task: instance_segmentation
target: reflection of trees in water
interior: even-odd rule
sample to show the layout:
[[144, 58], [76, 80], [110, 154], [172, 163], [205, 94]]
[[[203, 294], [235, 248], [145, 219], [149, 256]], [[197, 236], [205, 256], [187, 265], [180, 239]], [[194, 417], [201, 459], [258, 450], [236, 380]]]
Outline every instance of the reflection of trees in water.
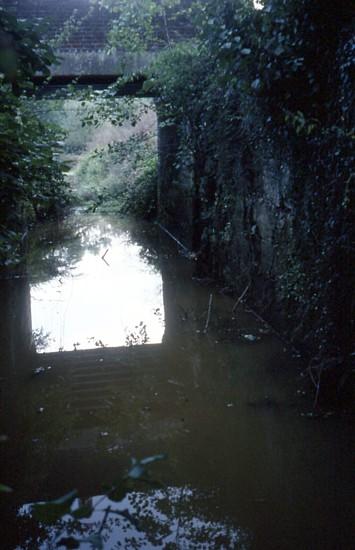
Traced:
[[[91, 497], [84, 502], [77, 499], [73, 502], [72, 511], [56, 523], [44, 528], [37, 540], [38, 548], [55, 548], [58, 544], [68, 548], [78, 548], [81, 543], [91, 543], [94, 548], [140, 548], [144, 549], [179, 548], [231, 548], [247, 550], [251, 547], [251, 537], [247, 530], [236, 527], [223, 517], [222, 521], [210, 512], [214, 509], [212, 496], [207, 497], [188, 487], [166, 487], [168, 488], [146, 491], [132, 491], [123, 498], [110, 498], [103, 496]], [[20, 510], [20, 518], [28, 517], [31, 507], [27, 505]], [[79, 511], [75, 519], [75, 510]]]
[[43, 326], [39, 329], [33, 330], [32, 333], [32, 345], [36, 352], [44, 351], [47, 347], [51, 339], [50, 334], [49, 332], [44, 332]]
[[126, 346], [130, 347], [138, 345], [143, 345], [149, 343], [149, 338], [147, 330], [147, 326], [142, 321], [132, 329], [132, 331], [128, 331], [126, 336], [125, 341]]
[[59, 275], [64, 275], [68, 273], [70, 267], [79, 262], [84, 252], [81, 234], [82, 231], [81, 226], [75, 218], [71, 217], [59, 222], [52, 222], [37, 226], [30, 235], [28, 251], [26, 258], [28, 271], [31, 282], [36, 283], [41, 283]]
[[158, 269], [158, 255], [154, 246], [154, 239], [152, 235], [152, 227], [130, 219], [121, 219], [114, 216], [91, 215], [85, 214], [76, 215], [74, 214], [59, 222], [51, 222], [36, 227], [30, 235], [28, 252], [26, 258], [30, 278], [33, 283], [41, 283], [55, 277], [67, 275], [72, 267], [76, 265], [82, 258], [85, 251], [97, 253], [105, 247], [109, 248], [114, 238], [124, 236], [128, 242], [140, 247], [139, 254], [143, 261]]
[[107, 223], [110, 223], [111, 231], [111, 235], [115, 237], [125, 235], [128, 242], [139, 247], [139, 256], [144, 263], [153, 267], [156, 271], [160, 270], [160, 264], [158, 251], [159, 247], [159, 233], [156, 227], [149, 222], [139, 221], [129, 217], [117, 219], [117, 216], [113, 215], [109, 215], [104, 217], [103, 221], [104, 227], [107, 227]]
[[85, 251], [88, 250], [94, 253], [99, 251], [102, 246], [109, 246], [111, 238], [101, 230], [97, 231], [92, 231], [92, 222], [84, 216], [73, 215], [66, 218], [61, 222], [54, 222], [39, 226], [33, 231], [30, 237], [29, 250], [27, 256], [28, 271], [32, 282], [37, 283], [44, 282], [52, 278], [60, 275], [64, 276], [68, 274], [71, 268], [77, 264], [82, 258]]

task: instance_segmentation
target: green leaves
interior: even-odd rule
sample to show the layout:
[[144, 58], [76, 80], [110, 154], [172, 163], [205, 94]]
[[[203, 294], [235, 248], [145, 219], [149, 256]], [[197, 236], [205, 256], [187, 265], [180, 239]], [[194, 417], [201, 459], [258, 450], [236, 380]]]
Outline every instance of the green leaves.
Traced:
[[131, 52], [140, 52], [149, 50], [153, 48], [162, 47], [169, 45], [177, 38], [176, 26], [175, 24], [177, 19], [182, 17], [185, 12], [182, 6], [182, 0], [113, 0], [94, 0], [94, 4], [99, 2], [100, 6], [110, 11], [116, 16], [112, 23], [108, 38], [110, 48], [122, 48], [126, 51]]
[[9, 82], [19, 89], [27, 89], [33, 86], [31, 80], [35, 73], [41, 73], [45, 76], [49, 76], [49, 71], [48, 67], [56, 61], [55, 55], [50, 47], [42, 42], [37, 34], [38, 27], [35, 23], [17, 19], [3, 8], [0, 9], [0, 28], [2, 32], [2, 50], [0, 58], [0, 72], [3, 73], [5, 82]]
[[33, 86], [32, 79], [35, 73], [49, 74], [48, 65], [54, 61], [54, 56], [51, 50], [40, 41], [35, 28], [23, 21], [19, 21], [12, 15], [0, 9], [0, 22], [2, 45], [2, 54], [0, 58], [0, 166], [1, 179], [0, 200], [1, 207], [0, 230], [1, 234], [0, 245], [0, 265], [9, 265], [18, 263], [21, 258], [25, 226], [31, 219], [44, 217], [68, 201], [67, 187], [63, 175], [64, 167], [56, 157], [58, 137], [55, 130], [43, 124], [36, 116], [33, 102], [20, 94]]
[[79, 508], [78, 508], [71, 512], [71, 516], [75, 519], [79, 519], [88, 518], [92, 515], [93, 512], [93, 508], [92, 503], [90, 500], [80, 504]]

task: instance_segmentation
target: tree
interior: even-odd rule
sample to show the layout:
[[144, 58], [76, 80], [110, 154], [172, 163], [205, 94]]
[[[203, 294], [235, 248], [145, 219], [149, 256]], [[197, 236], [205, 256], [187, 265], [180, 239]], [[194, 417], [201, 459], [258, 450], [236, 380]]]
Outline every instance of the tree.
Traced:
[[56, 61], [53, 52], [39, 37], [35, 29], [26, 22], [20, 21], [0, 6], [0, 45], [2, 54], [0, 60], [0, 176], [1, 180], [0, 197], [0, 265], [9, 265], [19, 262], [26, 235], [26, 229], [29, 221], [44, 217], [67, 201], [67, 186], [64, 180], [63, 171], [65, 167], [56, 157], [58, 146], [58, 133], [54, 127], [48, 127], [35, 116], [31, 103], [35, 99], [29, 99], [29, 93], [34, 93], [33, 76], [40, 73], [44, 76], [49, 76], [49, 66]]

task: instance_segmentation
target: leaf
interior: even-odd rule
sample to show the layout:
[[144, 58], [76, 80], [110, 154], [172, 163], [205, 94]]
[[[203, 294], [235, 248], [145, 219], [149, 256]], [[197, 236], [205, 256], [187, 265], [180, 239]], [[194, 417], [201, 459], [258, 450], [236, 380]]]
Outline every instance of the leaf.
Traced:
[[124, 499], [128, 492], [128, 489], [125, 484], [122, 483], [107, 493], [110, 499], [111, 500], [115, 502], [120, 502]]
[[74, 490], [57, 499], [49, 502], [58, 505], [68, 504], [69, 503], [71, 505], [73, 501], [77, 496], [77, 490]]
[[142, 89], [144, 92], [148, 92], [154, 89], [155, 84], [153, 80], [154, 79], [152, 79], [144, 81], [142, 88]]
[[76, 519], [80, 519], [87, 518], [91, 517], [93, 510], [93, 508], [91, 502], [87, 502], [72, 512], [71, 511], [71, 516]]
[[257, 78], [252, 82], [251, 87], [255, 90], [256, 90], [260, 88], [261, 81], [260, 78]]
[[132, 463], [133, 467], [128, 471], [127, 477], [133, 479], [140, 479], [146, 472], [146, 466], [157, 461], [162, 460], [166, 458], [165, 454], [152, 455], [154, 456], [147, 457], [139, 461], [138, 462], [136, 458], [132, 458]]
[[142, 476], [145, 472], [145, 468], [139, 464], [137, 464], [128, 472], [127, 476], [132, 479], [138, 479], [142, 477]]
[[159, 454], [155, 455], [148, 457], [145, 458], [140, 461], [140, 464], [145, 465], [161, 460], [165, 460], [167, 457], [167, 455], [165, 454]]

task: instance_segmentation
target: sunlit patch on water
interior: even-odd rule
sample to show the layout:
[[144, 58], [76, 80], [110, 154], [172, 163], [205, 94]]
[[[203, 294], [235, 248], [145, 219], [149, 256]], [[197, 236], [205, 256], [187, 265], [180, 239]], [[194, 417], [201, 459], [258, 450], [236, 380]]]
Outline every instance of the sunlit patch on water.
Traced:
[[[155, 490], [148, 493], [132, 492], [120, 502], [116, 502], [104, 495], [90, 498], [90, 507], [94, 510], [89, 517], [75, 522], [69, 514], [56, 524], [45, 528], [45, 535], [42, 541], [38, 543], [38, 550], [46, 550], [50, 548], [68, 548], [59, 542], [68, 543], [76, 540], [81, 550], [90, 550], [95, 540], [97, 547], [110, 548], [137, 548], [144, 550], [172, 548], [186, 549], [246, 549], [251, 548], [251, 536], [246, 529], [237, 528], [227, 520], [221, 521], [209, 519], [204, 512], [201, 505], [205, 497], [197, 491], [185, 486]], [[30, 516], [32, 505], [28, 504], [21, 507], [19, 516]], [[73, 514], [83, 504], [77, 498], [72, 505]]]
[[[31, 287], [32, 326], [34, 331], [42, 337], [42, 350], [47, 352], [78, 349], [89, 349], [105, 346], [115, 347], [148, 343], [161, 343], [164, 332], [164, 316], [162, 282], [162, 276], [158, 269], [147, 261], [142, 253], [142, 247], [132, 241], [127, 231], [117, 235], [113, 233], [108, 223], [105, 229], [105, 241], [94, 247], [88, 246], [80, 260], [65, 274]], [[86, 237], [89, 243], [97, 239], [99, 231], [97, 226], [93, 225], [88, 231]]]

